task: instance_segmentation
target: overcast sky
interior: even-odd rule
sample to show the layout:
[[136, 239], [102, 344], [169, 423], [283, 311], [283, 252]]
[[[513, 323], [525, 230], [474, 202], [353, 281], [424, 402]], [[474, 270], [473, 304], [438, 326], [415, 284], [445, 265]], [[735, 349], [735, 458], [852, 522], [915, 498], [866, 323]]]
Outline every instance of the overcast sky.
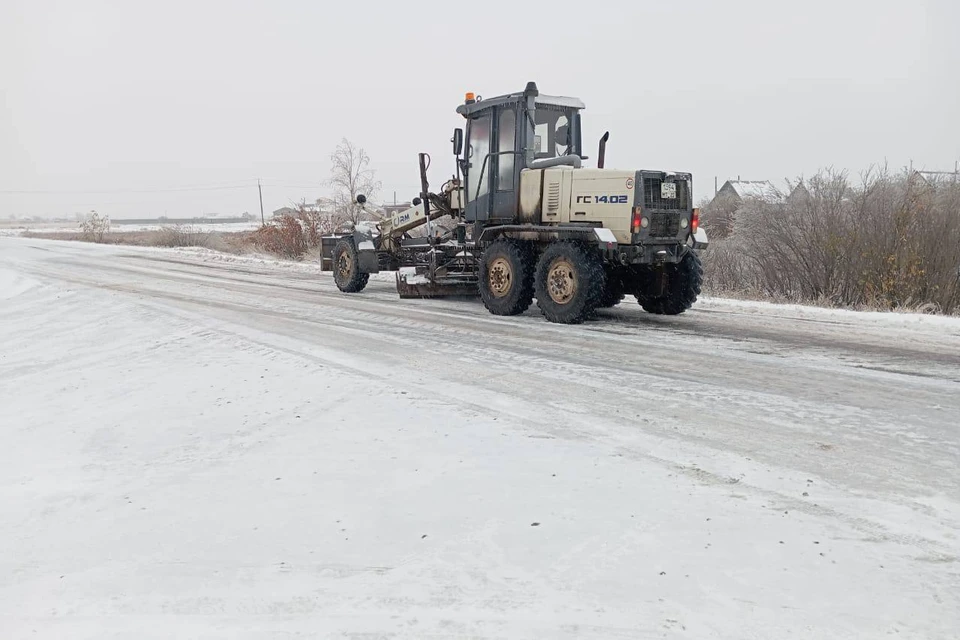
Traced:
[[0, 0], [0, 215], [70, 215], [95, 208], [114, 217], [259, 212], [255, 179], [263, 178], [267, 212], [294, 201], [324, 195], [330, 152], [343, 136], [366, 149], [384, 186], [380, 200], [407, 200], [418, 191], [417, 151], [432, 153], [434, 188], [454, 169], [448, 143], [453, 128], [463, 123], [454, 110], [467, 90], [489, 97], [518, 90], [534, 79], [544, 93], [579, 96], [585, 103], [585, 142], [592, 167], [597, 137], [610, 129], [607, 167], [693, 171], [698, 196], [712, 195], [714, 177], [781, 180], [831, 165], [858, 171], [873, 163], [952, 170], [960, 152], [960, 4], [957, 0], [869, 0], [618, 2], [356, 2], [200, 0]]

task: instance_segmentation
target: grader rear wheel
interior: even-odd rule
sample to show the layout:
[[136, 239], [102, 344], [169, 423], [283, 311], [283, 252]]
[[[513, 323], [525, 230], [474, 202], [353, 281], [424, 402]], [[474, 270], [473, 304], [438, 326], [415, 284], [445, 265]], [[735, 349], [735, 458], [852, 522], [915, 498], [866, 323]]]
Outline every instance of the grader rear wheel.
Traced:
[[598, 305], [600, 309], [613, 307], [619, 304], [624, 298], [626, 294], [626, 286], [623, 279], [623, 275], [615, 272], [607, 272], [606, 285], [604, 292]]
[[552, 301], [558, 305], [568, 305], [578, 292], [579, 284], [576, 268], [571, 260], [564, 255], [556, 259], [549, 265], [546, 277], [546, 289]]
[[580, 324], [599, 306], [607, 283], [600, 256], [583, 245], [573, 242], [557, 242], [549, 246], [542, 254], [536, 268], [535, 288], [538, 306], [548, 321], [567, 324]]
[[673, 265], [667, 274], [668, 280], [666, 295], [658, 298], [645, 298], [638, 295], [638, 300], [643, 309], [649, 313], [660, 315], [679, 315], [692, 307], [701, 291], [703, 279], [703, 268], [699, 256], [691, 251], [683, 258], [679, 264]]

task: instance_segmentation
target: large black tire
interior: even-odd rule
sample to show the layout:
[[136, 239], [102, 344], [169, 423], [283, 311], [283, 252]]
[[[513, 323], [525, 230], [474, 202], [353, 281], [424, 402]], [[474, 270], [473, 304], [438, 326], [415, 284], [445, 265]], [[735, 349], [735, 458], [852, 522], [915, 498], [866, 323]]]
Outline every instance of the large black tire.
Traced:
[[625, 284], [622, 275], [608, 272], [606, 275], [606, 286], [597, 308], [610, 308], [619, 304], [624, 298], [626, 294]]
[[495, 241], [484, 250], [480, 263], [479, 288], [481, 298], [488, 311], [494, 315], [509, 316], [521, 314], [530, 307], [533, 297], [533, 252], [529, 244], [509, 239], [501, 239]]
[[342, 238], [336, 244], [333, 251], [333, 270], [334, 280], [339, 290], [348, 293], [356, 293], [362, 291], [369, 281], [369, 273], [360, 273], [358, 251], [352, 238]]
[[643, 309], [650, 313], [661, 315], [678, 315], [689, 309], [696, 301], [701, 291], [703, 279], [703, 269], [701, 261], [698, 255], [691, 251], [683, 258], [681, 262], [668, 271], [667, 295], [659, 298], [645, 298], [638, 295], [638, 300]]
[[538, 306], [546, 319], [552, 322], [567, 324], [579, 324], [592, 314], [601, 302], [606, 288], [606, 275], [599, 255], [581, 244], [574, 242], [556, 242], [548, 247], [541, 256], [536, 266], [535, 289]]

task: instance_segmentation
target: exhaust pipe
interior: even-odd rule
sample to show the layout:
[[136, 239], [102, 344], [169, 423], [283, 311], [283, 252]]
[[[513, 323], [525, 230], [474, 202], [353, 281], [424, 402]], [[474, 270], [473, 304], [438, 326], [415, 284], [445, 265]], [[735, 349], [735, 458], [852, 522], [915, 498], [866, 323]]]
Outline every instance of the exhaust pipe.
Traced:
[[605, 158], [605, 152], [606, 144], [609, 138], [609, 130], [603, 134], [600, 140], [598, 153], [597, 168], [600, 169], [604, 168]]

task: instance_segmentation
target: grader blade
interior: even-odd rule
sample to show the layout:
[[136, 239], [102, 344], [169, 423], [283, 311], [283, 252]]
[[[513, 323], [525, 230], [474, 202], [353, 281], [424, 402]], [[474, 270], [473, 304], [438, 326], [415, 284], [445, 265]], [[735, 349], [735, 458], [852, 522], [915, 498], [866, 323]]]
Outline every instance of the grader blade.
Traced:
[[443, 277], [432, 280], [424, 273], [416, 273], [412, 268], [401, 268], [396, 277], [397, 291], [401, 299], [418, 298], [464, 297], [479, 297], [479, 291], [476, 281], [472, 279]]

